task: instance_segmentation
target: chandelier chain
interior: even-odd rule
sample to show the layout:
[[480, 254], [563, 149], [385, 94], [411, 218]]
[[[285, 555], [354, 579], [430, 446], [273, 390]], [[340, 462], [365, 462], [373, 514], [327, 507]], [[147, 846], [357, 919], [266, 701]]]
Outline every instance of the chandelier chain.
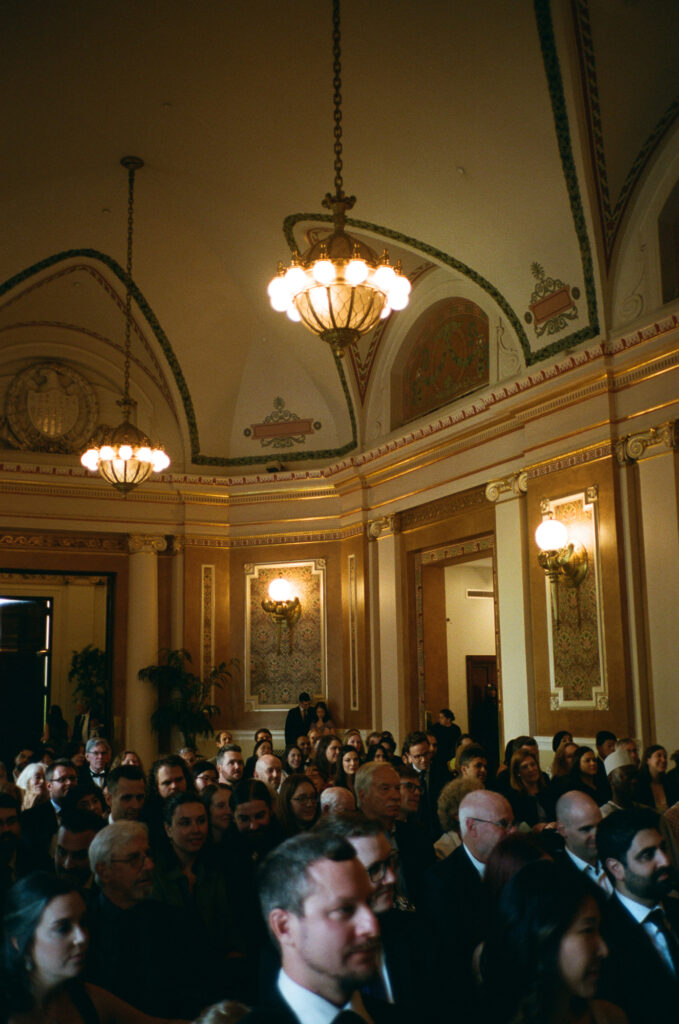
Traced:
[[342, 128], [341, 89], [341, 50], [340, 11], [339, 0], [333, 0], [333, 68], [334, 76], [333, 80], [334, 92], [334, 150], [335, 158], [334, 163], [335, 177], [334, 181], [337, 198], [341, 198], [343, 194]]
[[124, 380], [124, 401], [129, 405], [130, 358], [131, 340], [132, 263], [133, 241], [134, 185], [136, 168], [128, 165], [128, 205], [127, 228], [127, 260], [126, 264], [127, 284], [125, 307], [126, 324], [125, 329], [125, 357]]

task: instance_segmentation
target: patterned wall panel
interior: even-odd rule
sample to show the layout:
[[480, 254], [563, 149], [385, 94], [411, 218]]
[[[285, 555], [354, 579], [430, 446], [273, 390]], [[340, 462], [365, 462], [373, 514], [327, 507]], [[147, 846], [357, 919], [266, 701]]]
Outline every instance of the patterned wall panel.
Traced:
[[[244, 659], [245, 711], [284, 710], [295, 704], [300, 691], [307, 690], [316, 699], [325, 699], [327, 695], [326, 622], [326, 565], [324, 559], [280, 563], [245, 564], [245, 655]], [[268, 596], [268, 586], [280, 573], [288, 581], [301, 604], [301, 615], [291, 634], [283, 626], [279, 650], [277, 627], [262, 607], [262, 600]]]
[[489, 383], [489, 317], [474, 303], [464, 298], [448, 298], [435, 303], [418, 318], [410, 334], [410, 350], [402, 373], [401, 396], [401, 421], [406, 422], [434, 410], [471, 391]]
[[588, 572], [578, 588], [568, 588], [560, 581], [558, 587], [558, 623], [551, 609], [549, 584], [546, 580], [546, 599], [550, 610], [548, 618], [550, 661], [550, 706], [552, 710], [565, 709], [579, 709], [608, 710], [609, 706], [605, 664], [598, 542], [597, 489], [591, 486], [587, 491], [552, 501], [544, 500], [542, 508], [543, 514], [551, 511], [556, 519], [563, 521], [568, 530], [569, 540], [581, 542], [587, 550]]

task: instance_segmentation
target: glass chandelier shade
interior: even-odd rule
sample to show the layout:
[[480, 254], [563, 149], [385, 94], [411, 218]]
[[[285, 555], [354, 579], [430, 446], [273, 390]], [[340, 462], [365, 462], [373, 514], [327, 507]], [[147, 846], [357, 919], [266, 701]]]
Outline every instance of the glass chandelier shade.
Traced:
[[81, 457], [81, 463], [88, 469], [99, 474], [108, 482], [124, 494], [143, 482], [154, 472], [161, 472], [169, 466], [170, 460], [166, 453], [160, 447], [153, 447], [153, 442], [126, 418], [120, 425], [113, 429], [105, 432], [96, 446], [89, 448]]
[[136, 171], [144, 165], [139, 157], [124, 157], [121, 162], [128, 172], [128, 217], [125, 324], [125, 356], [123, 397], [117, 403], [123, 411], [123, 422], [116, 427], [101, 430], [81, 457], [81, 464], [90, 471], [95, 472], [125, 495], [132, 489], [143, 482], [154, 472], [161, 472], [170, 465], [170, 459], [161, 447], [155, 444], [129, 420], [137, 403], [130, 397], [130, 356], [132, 315], [131, 302], [134, 194], [134, 178]]
[[334, 230], [329, 238], [313, 245], [302, 255], [295, 253], [287, 269], [279, 262], [278, 272], [267, 288], [273, 310], [286, 313], [291, 320], [299, 322], [330, 344], [335, 354], [341, 356], [346, 347], [371, 330], [393, 310], [403, 310], [408, 304], [411, 284], [399, 265], [392, 267], [385, 249], [380, 257], [367, 245], [345, 232], [346, 213], [355, 204], [355, 198], [343, 192], [342, 159], [341, 62], [339, 0], [333, 0], [334, 146], [335, 192], [324, 197], [323, 206], [332, 211]]

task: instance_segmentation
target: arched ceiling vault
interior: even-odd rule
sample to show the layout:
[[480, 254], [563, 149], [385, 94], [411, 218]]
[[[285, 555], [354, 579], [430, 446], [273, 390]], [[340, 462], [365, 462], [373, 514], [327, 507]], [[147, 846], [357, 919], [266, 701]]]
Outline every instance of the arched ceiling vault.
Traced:
[[[0, 263], [0, 327], [9, 301], [29, 277], [77, 256], [99, 263], [124, 286], [126, 179], [118, 160], [132, 152], [146, 161], [137, 178], [134, 277], [135, 314], [149, 349], [136, 354], [137, 384], [151, 406], [157, 399], [178, 430], [176, 468], [259, 466], [273, 460], [319, 466], [359, 447], [365, 434], [363, 397], [385, 365], [374, 353], [391, 326], [338, 366], [324, 344], [268, 307], [266, 283], [306, 229], [327, 227], [327, 216], [312, 211], [332, 183], [331, 4], [300, 0], [296, 4], [165, 0], [162, 9], [130, 0], [8, 1], [0, 11], [0, 82], [7, 101], [0, 114], [4, 153], [2, 169], [3, 242]], [[611, 284], [607, 274], [630, 200], [679, 112], [679, 69], [666, 39], [679, 35], [679, 7], [671, 0], [612, 6], [604, 0], [485, 0], [476, 4], [402, 0], [342, 0], [344, 184], [357, 199], [350, 225], [372, 245], [383, 240], [420, 283], [428, 266], [451, 271], [451, 288], [460, 275], [486, 294], [530, 366], [606, 335]], [[266, 430], [283, 421], [306, 424], [287, 446], [277, 448]], [[60, 313], [65, 323], [82, 323], [78, 289], [71, 290]], [[105, 322], [87, 328], [111, 338], [113, 327]], [[40, 318], [33, 315], [27, 300], [21, 314], [26, 325]], [[112, 360], [109, 377], [113, 387], [119, 362]]]

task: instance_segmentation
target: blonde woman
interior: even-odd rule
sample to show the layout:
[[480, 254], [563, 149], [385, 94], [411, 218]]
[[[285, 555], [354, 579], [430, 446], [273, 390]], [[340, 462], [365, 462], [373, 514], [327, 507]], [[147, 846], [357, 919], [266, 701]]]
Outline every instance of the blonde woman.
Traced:
[[45, 765], [41, 762], [28, 764], [23, 770], [17, 780], [17, 785], [20, 789], [22, 800], [22, 810], [27, 810], [34, 806], [47, 800], [48, 795], [45, 777]]

